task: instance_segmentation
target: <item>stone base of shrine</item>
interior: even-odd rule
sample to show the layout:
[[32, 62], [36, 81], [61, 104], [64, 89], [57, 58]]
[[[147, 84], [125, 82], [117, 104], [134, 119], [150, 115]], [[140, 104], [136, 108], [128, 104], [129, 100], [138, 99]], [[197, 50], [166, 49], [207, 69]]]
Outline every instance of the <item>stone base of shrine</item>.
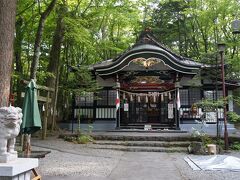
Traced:
[[0, 163], [0, 179], [3, 180], [30, 180], [31, 178], [31, 171], [35, 169], [34, 168], [38, 167], [38, 159], [30, 158], [18, 158], [17, 160], [6, 163]]

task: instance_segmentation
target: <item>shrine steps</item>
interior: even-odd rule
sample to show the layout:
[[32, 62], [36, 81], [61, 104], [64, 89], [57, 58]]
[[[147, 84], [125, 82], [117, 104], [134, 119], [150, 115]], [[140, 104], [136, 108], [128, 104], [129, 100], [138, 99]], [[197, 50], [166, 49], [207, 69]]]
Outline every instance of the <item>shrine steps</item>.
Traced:
[[184, 134], [183, 134], [179, 136], [177, 134], [179, 133], [175, 133], [172, 137], [170, 134], [163, 133], [165, 134], [157, 135], [157, 133], [150, 134], [152, 133], [144, 133], [146, 134], [140, 133], [118, 133], [117, 136], [115, 132], [115, 135], [105, 134], [98, 135], [96, 134], [92, 136], [95, 140], [94, 145], [93, 147], [97, 149], [107, 149], [123, 151], [136, 152], [178, 152], [187, 153], [187, 148], [190, 144], [192, 141], [196, 141], [197, 140], [193, 138]]
[[164, 130], [162, 129], [175, 130], [176, 128], [176, 126], [171, 126], [168, 124], [130, 124], [128, 125], [123, 125], [119, 128], [123, 130], [126, 129], [135, 130], [137, 129], [142, 130], [140, 129], [144, 130], [145, 126], [146, 125], [151, 125], [151, 129], [154, 130]]
[[163, 141], [159, 142], [155, 141], [109, 141], [97, 140], [99, 141], [95, 141], [94, 146], [95, 149], [106, 149], [123, 151], [134, 152], [177, 152], [181, 152], [186, 153], [187, 151], [187, 147], [189, 146], [190, 142], [171, 142]]
[[115, 150], [119, 151], [136, 152], [159, 152], [174, 153], [178, 152], [179, 153], [187, 153], [187, 147], [148, 147], [140, 146], [142, 147], [138, 146], [118, 146], [110, 145], [112, 146], [108, 146], [96, 147], [98, 148], [94, 147], [96, 149], [100, 149]]

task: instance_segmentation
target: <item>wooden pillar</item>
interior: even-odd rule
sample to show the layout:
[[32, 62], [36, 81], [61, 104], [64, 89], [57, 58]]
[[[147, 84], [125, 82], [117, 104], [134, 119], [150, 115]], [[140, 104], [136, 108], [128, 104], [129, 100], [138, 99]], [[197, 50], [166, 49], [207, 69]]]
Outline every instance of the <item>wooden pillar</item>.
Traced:
[[47, 121], [50, 107], [49, 109], [49, 101], [50, 93], [51, 92], [47, 91], [47, 99], [45, 104], [45, 108], [43, 120], [42, 134], [42, 138], [43, 140], [46, 139], [47, 133]]
[[71, 117], [73, 118], [71, 118], [72, 128], [71, 127], [72, 134], [74, 131], [74, 119], [75, 121], [74, 115], [74, 111], [76, 107], [75, 99], [75, 95], [73, 93], [72, 96], [72, 113]]
[[97, 105], [97, 101], [95, 97], [97, 97], [96, 93], [93, 93], [93, 100], [94, 98], [93, 103], [93, 122], [96, 121], [96, 113]]
[[177, 90], [176, 88], [174, 92], [175, 94], [175, 102], [174, 100], [175, 104], [175, 107], [174, 116], [176, 128], [177, 130], [177, 126], [178, 122], [176, 121], [178, 121], [177, 110]]

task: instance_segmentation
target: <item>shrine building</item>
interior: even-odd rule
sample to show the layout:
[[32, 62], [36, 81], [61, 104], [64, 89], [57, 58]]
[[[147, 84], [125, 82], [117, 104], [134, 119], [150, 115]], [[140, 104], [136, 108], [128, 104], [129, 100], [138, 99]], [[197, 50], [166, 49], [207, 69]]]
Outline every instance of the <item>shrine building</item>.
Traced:
[[[143, 129], [147, 126], [153, 129], [181, 129], [181, 124], [190, 123], [195, 123], [195, 120], [199, 120], [204, 110], [194, 105], [203, 99], [214, 99], [222, 97], [222, 88], [221, 79], [210, 78], [204, 75], [204, 73], [218, 67], [211, 65], [203, 64], [177, 54], [160, 43], [156, 39], [150, 31], [143, 31], [140, 35], [135, 44], [117, 57], [113, 59], [106, 60], [93, 65], [90, 68], [94, 75], [98, 83], [103, 88], [96, 93], [87, 93], [83, 96], [76, 96], [74, 102], [74, 112], [73, 110], [74, 123], [77, 123], [77, 117], [80, 112], [81, 127], [87, 127], [88, 123], [92, 125], [94, 130], [134, 129]], [[223, 121], [223, 109], [219, 107], [218, 112], [207, 112], [206, 121], [213, 124], [218, 120]], [[227, 95], [232, 95], [232, 90], [236, 87], [226, 82], [226, 89]], [[230, 99], [227, 106], [228, 111], [233, 111], [233, 103]]]

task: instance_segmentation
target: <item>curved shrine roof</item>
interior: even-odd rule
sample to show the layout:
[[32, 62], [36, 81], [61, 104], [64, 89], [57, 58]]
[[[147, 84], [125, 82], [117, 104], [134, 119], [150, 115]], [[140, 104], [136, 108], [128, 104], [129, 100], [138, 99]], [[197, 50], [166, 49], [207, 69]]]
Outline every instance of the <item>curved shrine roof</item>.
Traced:
[[110, 75], [118, 72], [124, 69], [124, 67], [129, 66], [130, 63], [139, 58], [144, 60], [147, 61], [150, 59], [154, 59], [160, 61], [158, 62], [163, 61], [163, 63], [172, 69], [179, 72], [186, 74], [196, 74], [201, 67], [206, 67], [206, 65], [196, 62], [194, 60], [187, 58], [181, 56], [176, 54], [169, 49], [164, 46], [160, 43], [148, 32], [143, 32], [140, 36], [137, 42], [129, 49], [124, 52], [114, 59], [109, 59], [93, 65], [91, 68], [100, 75]]

